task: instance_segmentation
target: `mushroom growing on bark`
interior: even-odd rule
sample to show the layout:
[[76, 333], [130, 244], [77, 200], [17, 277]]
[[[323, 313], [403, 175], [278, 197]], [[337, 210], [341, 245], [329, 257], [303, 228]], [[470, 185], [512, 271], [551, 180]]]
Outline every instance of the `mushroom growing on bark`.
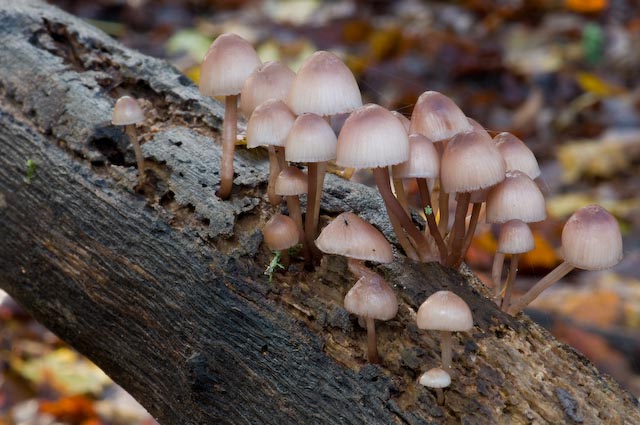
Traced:
[[242, 86], [240, 104], [242, 112], [246, 119], [250, 118], [254, 110], [261, 104], [270, 99], [285, 100], [292, 82], [296, 74], [285, 65], [276, 61], [269, 61], [256, 68], [248, 77]]
[[420, 376], [419, 381], [420, 384], [426, 387], [433, 388], [436, 390], [437, 398], [437, 403], [440, 405], [444, 404], [444, 399], [443, 388], [448, 387], [451, 383], [451, 378], [449, 374], [444, 370], [440, 368], [433, 368]]
[[144, 121], [144, 114], [136, 99], [129, 96], [122, 96], [117, 100], [113, 110], [112, 121], [112, 125], [125, 126], [125, 131], [131, 142], [133, 147], [136, 159], [138, 172], [138, 185], [141, 185], [144, 179], [144, 159], [138, 139], [135, 124]]
[[262, 232], [264, 240], [268, 248], [276, 254], [264, 274], [269, 275], [270, 281], [272, 273], [278, 268], [287, 269], [289, 262], [289, 258], [288, 249], [293, 247], [298, 244], [300, 239], [297, 226], [294, 221], [290, 217], [280, 214], [275, 214], [266, 222]]
[[507, 310], [510, 314], [515, 315], [523, 309], [543, 291], [575, 268], [587, 270], [601, 270], [613, 267], [622, 259], [622, 239], [619, 226], [615, 218], [600, 205], [590, 205], [577, 210], [569, 219], [562, 230], [562, 246], [564, 261], [539, 281], [526, 293], [514, 302]]
[[225, 113], [222, 134], [222, 155], [220, 169], [220, 187], [217, 194], [221, 199], [227, 199], [230, 195], [233, 182], [233, 163], [237, 129], [237, 120], [238, 98], [246, 79], [261, 63], [255, 50], [247, 41], [235, 34], [227, 33], [217, 37], [208, 49], [201, 66], [199, 87], [200, 93], [206, 96], [225, 96]]
[[447, 370], [451, 367], [452, 353], [452, 343], [451, 332], [458, 331], [469, 331], [473, 326], [473, 320], [471, 312], [468, 306], [464, 300], [452, 292], [443, 290], [432, 294], [420, 307], [417, 314], [417, 324], [419, 329], [435, 330], [440, 331], [441, 339], [441, 352], [443, 368]]

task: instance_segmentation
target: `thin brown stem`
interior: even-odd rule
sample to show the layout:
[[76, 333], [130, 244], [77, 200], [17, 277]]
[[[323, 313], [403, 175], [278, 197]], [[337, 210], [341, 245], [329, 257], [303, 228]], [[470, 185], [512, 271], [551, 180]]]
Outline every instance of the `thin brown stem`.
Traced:
[[307, 242], [311, 248], [314, 257], [321, 257], [321, 253], [315, 246], [314, 242], [318, 233], [318, 225], [320, 205], [320, 201], [327, 162], [312, 163], [308, 164], [308, 177], [309, 179], [308, 186], [307, 209], [305, 217], [305, 230]]
[[502, 253], [496, 252], [494, 256], [493, 264], [492, 269], [492, 280], [494, 292], [494, 300], [499, 307], [501, 303], [502, 285], [502, 272], [504, 261], [505, 255]]
[[470, 197], [470, 192], [463, 192], [458, 194], [456, 209], [455, 219], [450, 240], [450, 254], [447, 261], [447, 265], [456, 268], [459, 266], [462, 260], [461, 256], [463, 243], [465, 234], [465, 227], [466, 215], [468, 208]]
[[566, 261], [565, 261], [558, 266], [539, 281], [523, 295], [515, 301], [512, 305], [507, 307], [507, 312], [512, 315], [517, 314], [533, 301], [536, 297], [546, 289], [559, 280], [575, 268], [574, 266]]
[[505, 293], [502, 303], [501, 309], [506, 312], [510, 302], [516, 277], [519, 258], [519, 254], [512, 254], [510, 261], [510, 265], [508, 274], [505, 286], [506, 286]]
[[282, 200], [282, 196], [275, 194], [275, 183], [278, 176], [281, 170], [276, 154], [275, 147], [273, 146], [268, 146], [269, 160], [269, 175], [267, 191], [268, 199], [270, 204], [274, 207], [280, 204]]
[[371, 363], [376, 364], [380, 363], [380, 360], [377, 349], [377, 339], [375, 329], [375, 319], [369, 317], [365, 318], [367, 329], [367, 349], [368, 361]]
[[355, 275], [359, 280], [361, 277], [368, 276], [374, 274], [374, 272], [365, 266], [364, 261], [352, 258], [347, 258], [347, 264], [349, 271]]
[[138, 184], [140, 187], [143, 183], [145, 175], [144, 174], [144, 159], [138, 139], [136, 129], [134, 124], [130, 124], [125, 126], [125, 131], [132, 144], [136, 159], [138, 172]]
[[[430, 214], [425, 213], [426, 217], [427, 225], [431, 234], [435, 240], [440, 254], [440, 263], [444, 263], [446, 261], [447, 253], [447, 247], [438, 229], [433, 210]], [[421, 205], [423, 209], [428, 206], [431, 207], [431, 203], [430, 194], [427, 182], [427, 180], [423, 178], [418, 178], [417, 183], [422, 203]]]
[[436, 392], [437, 400], [438, 405], [443, 405], [444, 403], [444, 393], [442, 388], [435, 388]]
[[222, 134], [222, 154], [220, 166], [220, 187], [216, 195], [222, 199], [228, 199], [231, 193], [234, 174], [234, 169], [233, 165], [237, 128], [237, 107], [238, 95], [230, 95], [225, 97], [225, 113]]
[[461, 258], [463, 261], [472, 242], [477, 226], [482, 205], [482, 203], [473, 203], [472, 211], [469, 224], [464, 240], [461, 253]]
[[[388, 167], [375, 167], [373, 171], [374, 178], [379, 191], [387, 208], [387, 212], [391, 220], [393, 215], [397, 218], [401, 226], [416, 243], [418, 253], [428, 253], [429, 248], [427, 239], [417, 228], [392, 193], [390, 187]], [[394, 229], [400, 241], [400, 236], [395, 228]]]
[[440, 217], [438, 224], [439, 231], [443, 237], [446, 235], [448, 229], [449, 213], [449, 194], [444, 192], [440, 184], [439, 199], [439, 209], [438, 209]]
[[405, 192], [402, 178], [393, 178], [393, 183], [394, 191], [399, 203], [400, 203], [407, 214], [409, 213], [408, 200]]
[[452, 336], [450, 331], [441, 331], [441, 354], [443, 369], [448, 372], [451, 367], [452, 359]]

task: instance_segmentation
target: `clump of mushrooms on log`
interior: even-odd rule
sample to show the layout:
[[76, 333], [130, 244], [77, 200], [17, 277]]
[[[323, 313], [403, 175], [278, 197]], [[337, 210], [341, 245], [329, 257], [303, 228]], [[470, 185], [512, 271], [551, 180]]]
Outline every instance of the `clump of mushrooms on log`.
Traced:
[[[426, 90], [418, 99], [410, 119], [376, 104], [364, 104], [354, 76], [337, 55], [322, 51], [314, 53], [303, 63], [297, 74], [278, 62], [262, 63], [250, 44], [235, 34], [222, 34], [213, 42], [203, 61], [200, 89], [204, 96], [225, 96], [225, 117], [222, 135], [222, 154], [218, 195], [223, 200], [232, 196], [233, 154], [236, 141], [238, 98], [242, 92], [242, 111], [248, 120], [247, 147], [267, 146], [270, 162], [268, 199], [274, 211], [264, 230], [264, 241], [277, 256], [269, 267], [271, 276], [279, 267], [284, 273], [289, 263], [297, 260], [288, 256], [289, 249], [302, 242], [306, 266], [313, 268], [324, 253], [348, 257], [347, 266], [358, 280], [344, 297], [345, 309], [365, 321], [367, 332], [367, 357], [370, 363], [382, 363], [376, 341], [375, 320], [392, 320], [399, 307], [393, 287], [363, 262], [390, 263], [394, 258], [391, 246], [380, 231], [352, 212], [344, 212], [330, 222], [318, 236], [320, 201], [328, 160], [346, 168], [371, 168], [399, 246], [406, 256], [417, 262], [438, 261], [446, 267], [459, 268], [484, 209], [487, 222], [501, 226], [499, 241], [492, 272], [495, 302], [507, 313], [517, 315], [544, 290], [575, 268], [597, 271], [614, 266], [622, 259], [622, 240], [617, 220], [599, 205], [590, 205], [579, 210], [567, 221], [562, 234], [564, 262], [520, 297], [511, 301], [519, 255], [533, 249], [534, 241], [528, 224], [546, 219], [545, 200], [534, 180], [541, 174], [536, 159], [524, 142], [507, 132], [493, 138], [444, 94]], [[420, 383], [437, 390], [439, 404], [444, 403], [442, 388], [450, 385], [453, 351], [452, 332], [469, 332], [473, 326], [472, 312], [460, 297], [446, 290], [433, 293], [422, 305], [417, 314], [418, 328], [439, 331], [443, 360], [420, 377]], [[113, 125], [125, 125], [136, 154], [139, 182], [144, 178], [144, 162], [133, 125], [144, 117], [133, 99], [124, 98], [115, 107]], [[405, 182], [416, 179], [421, 209], [413, 212], [405, 199]], [[329, 124], [332, 115], [350, 113], [337, 135]], [[502, 283], [504, 257], [511, 256], [506, 282]], [[450, 199], [456, 199], [453, 226], [449, 228]], [[308, 192], [304, 221], [298, 196]], [[288, 217], [281, 210], [281, 196], [286, 196]]]

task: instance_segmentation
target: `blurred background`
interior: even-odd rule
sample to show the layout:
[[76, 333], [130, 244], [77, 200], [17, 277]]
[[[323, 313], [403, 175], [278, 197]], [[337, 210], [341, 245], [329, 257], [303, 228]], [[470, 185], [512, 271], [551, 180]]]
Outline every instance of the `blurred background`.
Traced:
[[[540, 163], [549, 219], [533, 227], [537, 249], [520, 260], [517, 288], [521, 292], [560, 262], [558, 250], [563, 223], [577, 208], [599, 202], [617, 217], [624, 235], [625, 259], [612, 270], [601, 272], [573, 272], [539, 298], [526, 312], [561, 340], [574, 346], [638, 397], [640, 391], [640, 0], [463, 0], [451, 2], [336, 0], [255, 1], [233, 0], [99, 0], [94, 1], [52, 0], [53, 4], [82, 17], [130, 47], [166, 59], [195, 82], [198, 78], [198, 66], [211, 41], [222, 32], [235, 32], [254, 44], [262, 60], [281, 60], [294, 70], [315, 50], [330, 50], [342, 57], [356, 75], [365, 100], [410, 115], [416, 98], [425, 90], [437, 90], [453, 98], [465, 113], [492, 131], [508, 131], [517, 135], [534, 151]], [[5, 294], [0, 294], [0, 424], [154, 424], [153, 419], [103, 373], [30, 318]], [[495, 228], [480, 226], [466, 261], [487, 282], [496, 243]]]

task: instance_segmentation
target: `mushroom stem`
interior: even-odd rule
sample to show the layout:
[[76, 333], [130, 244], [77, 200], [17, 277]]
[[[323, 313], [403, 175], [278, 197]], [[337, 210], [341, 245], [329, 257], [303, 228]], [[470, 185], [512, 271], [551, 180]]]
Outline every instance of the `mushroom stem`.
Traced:
[[225, 111], [222, 135], [222, 154], [220, 168], [220, 187], [216, 195], [222, 199], [228, 199], [232, 188], [234, 171], [233, 164], [237, 127], [237, 109], [238, 95], [230, 95], [225, 97]]
[[461, 259], [464, 259], [473, 239], [474, 234], [476, 230], [482, 205], [482, 203], [473, 203], [472, 211], [469, 224], [468, 229], [465, 235], [461, 253]]
[[135, 124], [130, 124], [125, 126], [125, 131], [132, 144], [134, 151], [136, 159], [138, 172], [138, 185], [142, 185], [144, 178], [144, 159], [138, 139]]
[[439, 194], [439, 206], [438, 210], [440, 215], [440, 218], [438, 223], [438, 227], [442, 236], [446, 235], [448, 229], [449, 211], [449, 194], [443, 191], [440, 185]]
[[574, 269], [574, 266], [570, 263], [566, 261], [562, 263], [540, 280], [527, 292], [515, 301], [512, 305], [507, 307], [507, 312], [512, 315], [514, 315], [518, 313], [528, 305], [542, 292]]
[[502, 291], [502, 286], [501, 282], [502, 272], [504, 262], [505, 254], [498, 252], [494, 255], [492, 270], [492, 280], [494, 292], [494, 300], [499, 307], [500, 304], [501, 295]]
[[275, 182], [279, 173], [281, 170], [276, 153], [276, 149], [273, 145], [268, 146], [269, 160], [269, 175], [267, 192], [269, 203], [274, 207], [281, 203], [282, 197], [275, 193]]
[[349, 257], [348, 258], [347, 263], [349, 271], [353, 273], [358, 279], [364, 276], [373, 274], [373, 272], [365, 266], [363, 261]]
[[442, 388], [435, 388], [436, 392], [437, 404], [439, 405], [443, 405], [444, 403], [444, 393]]
[[404, 191], [403, 179], [399, 178], [393, 178], [394, 191], [399, 203], [400, 203], [407, 214], [409, 213], [408, 202], [405, 190]]
[[447, 261], [447, 264], [452, 267], [457, 268], [460, 264], [462, 260], [461, 256], [465, 233], [465, 226], [466, 216], [470, 199], [470, 192], [464, 192], [458, 194], [456, 209], [455, 220], [453, 225], [450, 243], [450, 254]]
[[320, 257], [321, 253], [317, 248], [313, 242], [317, 238], [317, 233], [320, 205], [320, 201], [327, 163], [323, 162], [314, 163], [310, 162], [308, 165], [308, 179], [309, 177], [307, 204], [307, 209], [305, 219], [305, 229], [307, 241], [311, 248], [314, 257]]
[[443, 368], [445, 371], [451, 368], [452, 358], [452, 336], [450, 331], [441, 331], [441, 353]]
[[[387, 167], [374, 167], [373, 173], [376, 184], [385, 204], [390, 219], [393, 225], [394, 215], [400, 225], [414, 241], [416, 244], [418, 254], [428, 253], [429, 248], [427, 239], [418, 229], [391, 192], [389, 174]], [[400, 228], [399, 232], [395, 225], [394, 230], [399, 241], [404, 237]], [[408, 256], [407, 247], [401, 244]]]
[[367, 317], [366, 316], [365, 320], [367, 328], [367, 351], [368, 361], [371, 363], [380, 363], [380, 360], [377, 349], [377, 337], [375, 331], [375, 319]]
[[505, 286], [506, 290], [504, 297], [502, 301], [501, 309], [506, 312], [510, 302], [516, 276], [519, 258], [519, 254], [512, 254], [510, 262], [510, 266], [507, 279]]
[[[431, 234], [435, 240], [440, 254], [440, 262], [444, 263], [447, 256], [447, 247], [438, 229], [434, 214], [432, 210], [431, 214], [425, 214], [426, 216], [427, 225]], [[423, 210], [426, 206], [431, 206], [431, 200], [427, 180], [423, 178], [418, 178], [417, 183], [422, 203]]]

